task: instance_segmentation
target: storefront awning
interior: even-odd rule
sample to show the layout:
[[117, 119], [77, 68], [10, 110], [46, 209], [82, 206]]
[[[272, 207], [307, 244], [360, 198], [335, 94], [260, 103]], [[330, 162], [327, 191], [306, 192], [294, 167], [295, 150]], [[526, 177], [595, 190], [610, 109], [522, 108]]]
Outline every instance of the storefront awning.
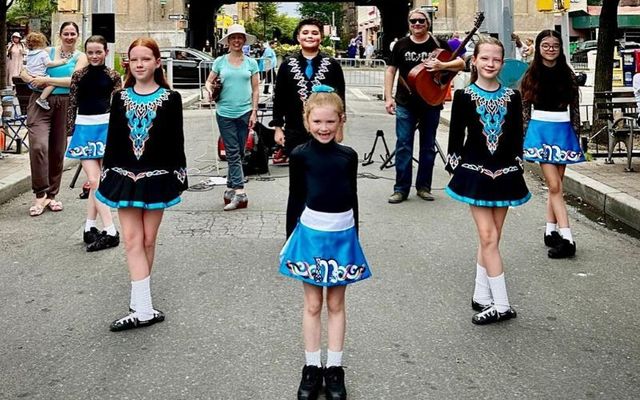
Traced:
[[[593, 29], [599, 27], [599, 15], [581, 15], [577, 16], [573, 16], [571, 20], [572, 25], [573, 29]], [[636, 28], [640, 26], [640, 15], [618, 15], [617, 20], [619, 28]]]

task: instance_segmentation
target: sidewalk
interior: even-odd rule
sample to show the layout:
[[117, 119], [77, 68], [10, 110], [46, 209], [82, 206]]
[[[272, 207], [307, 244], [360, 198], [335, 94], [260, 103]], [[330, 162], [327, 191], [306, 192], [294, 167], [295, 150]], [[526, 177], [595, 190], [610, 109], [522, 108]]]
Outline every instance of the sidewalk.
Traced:
[[[579, 198], [606, 216], [615, 218], [636, 230], [640, 231], [640, 159], [634, 158], [632, 166], [636, 172], [624, 172], [626, 159], [614, 159], [615, 164], [604, 164], [604, 158], [598, 158], [593, 161], [567, 166], [564, 182], [565, 192]], [[441, 125], [448, 127], [451, 113], [451, 102], [447, 102], [441, 114]], [[539, 164], [526, 162], [526, 169], [544, 180]], [[446, 149], [446, 141], [440, 144]]]
[[[31, 181], [29, 161], [29, 155], [27, 151], [21, 154], [3, 153], [4, 158], [0, 159], [0, 204], [1, 204], [20, 194], [30, 190], [31, 186]], [[199, 100], [199, 90], [186, 90], [178, 89], [182, 96], [183, 106], [188, 106]], [[64, 169], [66, 170], [74, 167], [78, 164], [78, 160], [69, 159], [65, 159]]]

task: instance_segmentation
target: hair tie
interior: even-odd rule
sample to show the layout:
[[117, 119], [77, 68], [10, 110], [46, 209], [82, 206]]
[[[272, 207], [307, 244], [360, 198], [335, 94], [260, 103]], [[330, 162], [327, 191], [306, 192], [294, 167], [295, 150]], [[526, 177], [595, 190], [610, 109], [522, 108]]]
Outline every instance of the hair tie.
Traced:
[[334, 93], [335, 91], [336, 90], [332, 87], [327, 85], [321, 84], [319, 85], [317, 85], [313, 86], [311, 92], [314, 93]]

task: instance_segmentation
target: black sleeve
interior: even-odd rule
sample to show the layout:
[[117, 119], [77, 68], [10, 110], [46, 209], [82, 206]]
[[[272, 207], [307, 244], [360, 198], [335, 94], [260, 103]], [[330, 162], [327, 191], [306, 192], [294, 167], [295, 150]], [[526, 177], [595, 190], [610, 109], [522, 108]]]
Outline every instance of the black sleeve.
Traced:
[[513, 147], [512, 150], [515, 157], [523, 158], [523, 144], [524, 140], [523, 127], [523, 121], [522, 102], [521, 95], [519, 91], [515, 90], [511, 100], [512, 104], [512, 113], [513, 123], [511, 128], [514, 132], [509, 132], [509, 134], [512, 138]]
[[297, 224], [298, 220], [304, 209], [306, 201], [306, 183], [304, 166], [304, 162], [300, 153], [296, 149], [291, 154], [289, 160], [290, 181], [289, 182], [289, 193], [286, 216], [286, 237], [288, 238], [292, 233]]
[[464, 143], [466, 123], [465, 112], [465, 95], [463, 90], [458, 90], [454, 92], [454, 97], [451, 110], [450, 128], [447, 157], [447, 161], [445, 169], [452, 174], [457, 167], [461, 158]]
[[70, 86], [69, 101], [69, 105], [67, 111], [67, 120], [66, 124], [67, 132], [67, 136], [71, 136], [73, 133], [75, 125], [75, 121], [77, 114], [78, 102], [77, 98], [78, 94], [78, 84], [81, 76], [80, 71], [76, 71], [72, 76]]
[[353, 193], [352, 205], [356, 230], [359, 232], [359, 207], [357, 189], [357, 177], [358, 161], [358, 157], [357, 153], [353, 150], [350, 162], [349, 171], [348, 171], [351, 182], [352, 189]]
[[273, 115], [271, 126], [278, 127], [283, 127], [285, 120], [285, 112], [287, 107], [288, 77], [288, 66], [285, 59], [279, 68], [276, 77], [276, 82], [274, 92]]
[[346, 113], [346, 87], [344, 75], [343, 71], [339, 63], [335, 60], [333, 60], [335, 67], [336, 81], [334, 90], [335, 89], [343, 101], [345, 113]]
[[[179, 171], [181, 170], [186, 173], [186, 157], [184, 149], [183, 113], [181, 96], [179, 92], [175, 91], [171, 93], [171, 109], [169, 111], [170, 118], [173, 122], [174, 125], [172, 129], [176, 139], [175, 144], [175, 148], [172, 149], [172, 153], [175, 154], [175, 171]], [[184, 180], [179, 180], [181, 189], [185, 191], [188, 187], [188, 183], [185, 176]]]
[[115, 150], [118, 146], [118, 130], [123, 129], [120, 125], [120, 120], [121, 94], [120, 90], [113, 95], [111, 102], [108, 130], [103, 161], [103, 168], [109, 168], [115, 165]]

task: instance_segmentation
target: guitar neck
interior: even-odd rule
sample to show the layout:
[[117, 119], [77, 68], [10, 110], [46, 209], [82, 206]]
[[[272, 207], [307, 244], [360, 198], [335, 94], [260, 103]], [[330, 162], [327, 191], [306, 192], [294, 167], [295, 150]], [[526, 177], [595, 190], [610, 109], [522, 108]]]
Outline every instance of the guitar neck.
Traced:
[[467, 36], [464, 39], [458, 47], [453, 53], [449, 61], [455, 59], [458, 55], [465, 47], [479, 28], [481, 24], [484, 19], [484, 15], [482, 12], [477, 14], [474, 26]]

